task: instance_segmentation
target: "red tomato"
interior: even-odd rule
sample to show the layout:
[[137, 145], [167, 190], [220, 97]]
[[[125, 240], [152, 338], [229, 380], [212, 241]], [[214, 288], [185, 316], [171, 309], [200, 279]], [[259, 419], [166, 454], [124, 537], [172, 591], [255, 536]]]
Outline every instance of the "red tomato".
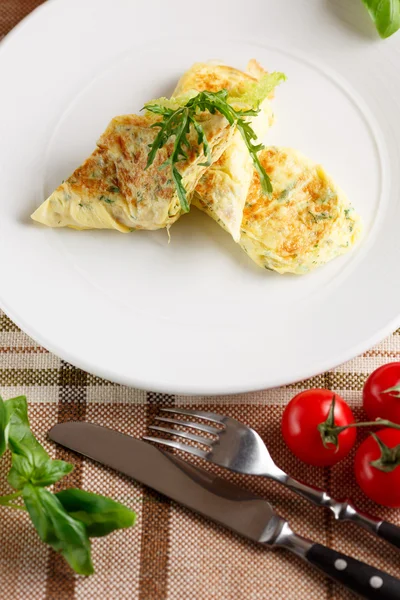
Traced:
[[356, 435], [356, 431], [353, 427], [338, 434], [338, 449], [330, 443], [327, 448], [324, 447], [318, 425], [327, 419], [333, 396], [335, 396], [335, 406], [334, 415], [335, 425], [340, 426], [354, 423], [354, 418], [351, 409], [341, 397], [326, 389], [311, 389], [303, 392], [294, 397], [286, 407], [282, 418], [282, 431], [285, 442], [291, 451], [300, 459], [306, 463], [317, 466], [327, 466], [335, 464], [346, 456], [354, 446]]
[[[371, 462], [377, 460], [381, 455], [381, 451], [377, 442], [371, 435], [360, 446], [357, 451], [355, 459], [355, 474], [358, 485], [369, 498], [375, 502], [382, 505], [392, 507], [400, 507], [400, 466], [395, 467], [392, 471], [386, 472], [380, 470], [372, 465]], [[386, 428], [379, 431], [376, 435], [390, 448], [392, 448], [400, 444], [400, 430]]]
[[[378, 417], [390, 420], [393, 422], [400, 424], [400, 362], [393, 362], [382, 366], [375, 370], [368, 378], [365, 384], [363, 392], [363, 404], [366, 413], [371, 420], [376, 420]], [[392, 389], [398, 387], [398, 391]], [[392, 391], [385, 391], [391, 389]]]

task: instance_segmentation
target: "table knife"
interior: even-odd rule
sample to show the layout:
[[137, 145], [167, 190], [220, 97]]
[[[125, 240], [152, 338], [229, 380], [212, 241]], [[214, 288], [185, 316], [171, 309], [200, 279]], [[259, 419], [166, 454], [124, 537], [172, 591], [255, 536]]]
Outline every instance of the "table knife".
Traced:
[[398, 600], [400, 596], [400, 580], [371, 566], [298, 535], [292, 531], [287, 521], [277, 515], [267, 501], [224, 479], [188, 463], [143, 441], [99, 425], [83, 422], [69, 422], [55, 425], [49, 432], [50, 439], [70, 449], [122, 473], [151, 488], [188, 508], [253, 541], [266, 546], [285, 548], [361, 596], [371, 600]]

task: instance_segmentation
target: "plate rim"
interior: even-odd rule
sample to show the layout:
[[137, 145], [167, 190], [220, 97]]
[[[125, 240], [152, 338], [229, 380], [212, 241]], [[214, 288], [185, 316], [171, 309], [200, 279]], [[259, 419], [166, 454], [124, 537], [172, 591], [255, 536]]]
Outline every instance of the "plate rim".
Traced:
[[[239, 394], [284, 386], [309, 378], [336, 367], [359, 355], [395, 331], [400, 325], [400, 313], [374, 334], [358, 344], [353, 344], [346, 352], [342, 352], [334, 361], [324, 361], [318, 368], [312, 367], [298, 379], [281, 377], [276, 379], [270, 377], [271, 382], [267, 386], [258, 382], [251, 386], [247, 385], [244, 387], [239, 384], [232, 386], [224, 385], [222, 390], [220, 385], [215, 382], [210, 385], [202, 384], [201, 388], [197, 385], [184, 384], [181, 389], [179, 384], [172, 389], [167, 385], [159, 384], [128, 375], [123, 376], [112, 369], [109, 371], [101, 366], [92, 365], [90, 359], [85, 361], [78, 357], [71, 356], [69, 352], [58, 347], [56, 343], [47, 340], [28, 323], [8, 306], [4, 298], [0, 296], [0, 307], [4, 312], [19, 328], [45, 348], [60, 358], [76, 367], [94, 375], [114, 382], [144, 390], [149, 390], [158, 392], [185, 395], [224, 395]], [[4, 37], [0, 44], [0, 54], [12, 39], [31, 21], [37, 18], [42, 11], [47, 11], [58, 0], [49, 0], [34, 9]]]
[[395, 332], [400, 326], [400, 314], [383, 329], [379, 330], [370, 340], [361, 343], [357, 348], [351, 349], [332, 365], [316, 369], [310, 368], [309, 372], [299, 378], [279, 378], [268, 386], [258, 383], [251, 387], [244, 388], [238, 385], [232, 387], [224, 386], [225, 391], [214, 385], [196, 390], [196, 385], [188, 391], [188, 385], [171, 387], [167, 384], [154, 384], [128, 376], [121, 376], [101, 367], [93, 367], [89, 361], [77, 360], [67, 352], [42, 338], [41, 334], [35, 332], [33, 327], [23, 324], [18, 315], [14, 316], [13, 311], [7, 307], [0, 296], [0, 308], [20, 329], [48, 351], [71, 365], [92, 375], [114, 383], [145, 391], [184, 396], [226, 396], [258, 392], [264, 390], [273, 389], [290, 385], [306, 380], [332, 370], [362, 354]]

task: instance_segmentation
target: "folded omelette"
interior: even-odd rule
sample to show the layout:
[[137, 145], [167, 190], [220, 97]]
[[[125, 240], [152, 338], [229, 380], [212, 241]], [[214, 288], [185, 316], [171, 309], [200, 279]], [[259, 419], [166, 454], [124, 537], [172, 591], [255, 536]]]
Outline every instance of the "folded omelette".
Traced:
[[[198, 115], [211, 152], [207, 157], [195, 131], [190, 131], [187, 158], [176, 164], [189, 200], [220, 224], [260, 267], [282, 273], [304, 274], [349, 250], [360, 237], [362, 228], [360, 219], [341, 190], [326, 173], [323, 168], [293, 149], [272, 147], [266, 148], [259, 153], [259, 160], [271, 179], [273, 191], [270, 195], [264, 193], [247, 147], [239, 131], [220, 114], [205, 112]], [[148, 113], [142, 116], [126, 115], [114, 118], [100, 138], [92, 155], [65, 181], [50, 196], [31, 216], [34, 220], [52, 227], [69, 227], [77, 229], [114, 229], [124, 232], [140, 229], [150, 230], [171, 226], [183, 212], [167, 162], [172, 154], [174, 139], [170, 139], [156, 154], [154, 162], [146, 169], [149, 148], [157, 134], [158, 115]], [[217, 62], [194, 64], [181, 78], [171, 99], [158, 99], [167, 104], [183, 106], [188, 99], [203, 91], [214, 92], [226, 89], [230, 105], [237, 110], [259, 109], [257, 116], [246, 116], [256, 136], [263, 137], [274, 120], [270, 102], [274, 87], [285, 79], [281, 73], [267, 74], [255, 60], [250, 60], [246, 73]]]
[[260, 152], [259, 158], [270, 177], [273, 188], [271, 197], [262, 193], [258, 174], [254, 172], [244, 207], [239, 244], [260, 267], [282, 273], [304, 274], [346, 252], [356, 243], [362, 232], [361, 220], [340, 188], [335, 184], [322, 167], [293, 149], [270, 147]]
[[[171, 226], [183, 213], [169, 169], [159, 169], [172, 152], [173, 140], [158, 152], [153, 164], [145, 171], [149, 145], [154, 141], [157, 131], [153, 126], [158, 117], [147, 114], [143, 116], [127, 115], [113, 119], [99, 140], [95, 151], [68, 179], [64, 181], [32, 215], [34, 220], [51, 227], [69, 227], [77, 229], [107, 228], [126, 232], [138, 229], [150, 230]], [[230, 126], [222, 114], [205, 112], [200, 117], [211, 152], [211, 168], [206, 163], [203, 146], [199, 144], [195, 131], [191, 132], [189, 139], [191, 147], [188, 159], [179, 163], [178, 167], [188, 199], [215, 219], [238, 241], [243, 208], [253, 171], [251, 158], [239, 132]], [[173, 100], [186, 99], [201, 91], [218, 91], [225, 88], [232, 97], [230, 101], [236, 109], [247, 109], [260, 106], [259, 116], [249, 118], [257, 135], [263, 135], [272, 121], [272, 114], [268, 97], [284, 75], [276, 74], [266, 77], [265, 71], [252, 59], [246, 73], [218, 63], [197, 63], [183, 75], [173, 95]]]
[[[236, 130], [229, 144], [219, 160], [214, 163], [200, 178], [192, 198], [192, 203], [219, 223], [225, 230], [231, 234], [235, 241], [239, 241], [241, 224], [244, 205], [253, 174], [253, 163], [240, 132]], [[274, 120], [270, 100], [274, 87], [285, 78], [281, 73], [274, 73], [268, 76], [262, 67], [253, 59], [248, 64], [246, 73], [221, 63], [212, 62], [194, 64], [181, 78], [173, 94], [177, 96], [187, 93], [191, 90], [215, 92], [225, 88], [231, 97], [230, 102], [235, 108], [241, 110], [259, 105], [260, 111], [256, 117], [249, 118], [252, 127], [258, 137], [262, 138]], [[250, 89], [252, 84], [255, 90], [262, 77], [264, 86], [258, 89], [258, 98], [252, 98], [251, 93], [243, 94], [245, 88]]]
[[[77, 229], [114, 229], [124, 232], [140, 229], [152, 230], [171, 226], [179, 217], [182, 209], [168, 168], [160, 168], [172, 153], [173, 140], [169, 141], [157, 154], [153, 164], [146, 170], [148, 151], [157, 134], [157, 129], [151, 126], [157, 121], [157, 117], [147, 114], [142, 116], [127, 115], [114, 118], [98, 141], [96, 150], [68, 179], [64, 181], [32, 215], [34, 220], [50, 227], [69, 227]], [[207, 138], [212, 162], [218, 160], [234, 134], [234, 130], [222, 114], [203, 112], [199, 117]], [[203, 147], [198, 141], [197, 134], [193, 131], [189, 134], [190, 149], [187, 160], [179, 163], [177, 167], [188, 195], [193, 192], [198, 181], [207, 168], [204, 164], [206, 160]]]

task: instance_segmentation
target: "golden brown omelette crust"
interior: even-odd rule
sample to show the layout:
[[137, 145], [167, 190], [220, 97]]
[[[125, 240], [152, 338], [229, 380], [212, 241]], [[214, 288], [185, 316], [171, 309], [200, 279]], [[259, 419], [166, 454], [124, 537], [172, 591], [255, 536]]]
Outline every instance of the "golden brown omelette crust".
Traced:
[[224, 65], [208, 63], [196, 63], [181, 79], [174, 93], [176, 96], [183, 92], [193, 89], [199, 92], [203, 91], [216, 92], [225, 89], [229, 91], [233, 89], [240, 91], [244, 87], [245, 83], [252, 82], [257, 82], [256, 78], [249, 74], [234, 68]]
[[[53, 227], [67, 226], [79, 229], [104, 228], [125, 231], [136, 229], [154, 230], [172, 225], [182, 213], [181, 206], [168, 159], [173, 155], [174, 137], [155, 153], [153, 163], [147, 167], [149, 149], [160, 130], [152, 126], [160, 120], [159, 116], [146, 114], [142, 115], [125, 115], [114, 118], [100, 138], [97, 150], [31, 215], [34, 220]], [[187, 136], [189, 146], [186, 150], [187, 157], [174, 165], [182, 178], [182, 183], [189, 199], [199, 179], [206, 169], [203, 144], [199, 144], [197, 132], [192, 128]], [[231, 139], [233, 130], [221, 114], [212, 114], [207, 111], [198, 115], [208, 140], [212, 160], [217, 160]]]
[[258, 173], [254, 173], [245, 205], [241, 227], [240, 245], [259, 266], [282, 273], [289, 272], [299, 274], [305, 273], [344, 253], [354, 245], [361, 235], [362, 227], [361, 221], [344, 194], [334, 183], [321, 166], [292, 149], [270, 147], [259, 153], [260, 161], [270, 176], [274, 192], [269, 196], [262, 194]]
[[107, 194], [114, 189], [118, 188], [118, 182], [114, 163], [108, 159], [106, 150], [98, 148], [94, 151], [91, 156], [84, 161], [84, 163], [75, 170], [68, 180], [69, 185], [72, 190], [77, 193], [83, 188], [89, 193], [96, 194]]
[[[281, 225], [285, 227], [285, 235], [282, 245], [276, 249], [281, 256], [305, 253], [311, 244], [315, 244], [331, 228], [331, 221], [337, 214], [337, 207], [336, 196], [327, 194], [327, 182], [319, 177], [308, 178], [308, 174], [305, 170], [297, 178], [296, 188], [301, 188], [306, 196], [307, 207], [303, 210], [299, 209], [296, 195], [285, 202], [285, 218]], [[279, 214], [276, 206], [283, 191], [276, 185], [270, 198], [262, 194], [258, 173], [254, 172], [243, 214], [243, 228], [247, 229], [252, 222], [267, 223], [273, 215], [276, 227], [279, 220]], [[268, 148], [259, 154], [260, 162], [274, 182], [274, 172], [279, 172], [287, 162], [287, 153], [272, 148]], [[292, 173], [287, 169], [287, 176], [290, 181]], [[322, 204], [321, 199], [326, 194], [326, 199]]]
[[[133, 115], [125, 115], [114, 118], [98, 142], [98, 146], [105, 152], [110, 152], [116, 173], [119, 187], [128, 202], [136, 207], [141, 200], [141, 195], [137, 190], [142, 190], [144, 194], [153, 190], [157, 197], [167, 200], [172, 199], [175, 193], [175, 187], [170, 176], [170, 168], [160, 169], [164, 161], [172, 154], [173, 142], [169, 141], [163, 148], [158, 151], [152, 165], [146, 170], [149, 149], [148, 145], [152, 143], [157, 135], [158, 129], [151, 127], [158, 119], [148, 115]], [[193, 159], [194, 152], [188, 159]]]

